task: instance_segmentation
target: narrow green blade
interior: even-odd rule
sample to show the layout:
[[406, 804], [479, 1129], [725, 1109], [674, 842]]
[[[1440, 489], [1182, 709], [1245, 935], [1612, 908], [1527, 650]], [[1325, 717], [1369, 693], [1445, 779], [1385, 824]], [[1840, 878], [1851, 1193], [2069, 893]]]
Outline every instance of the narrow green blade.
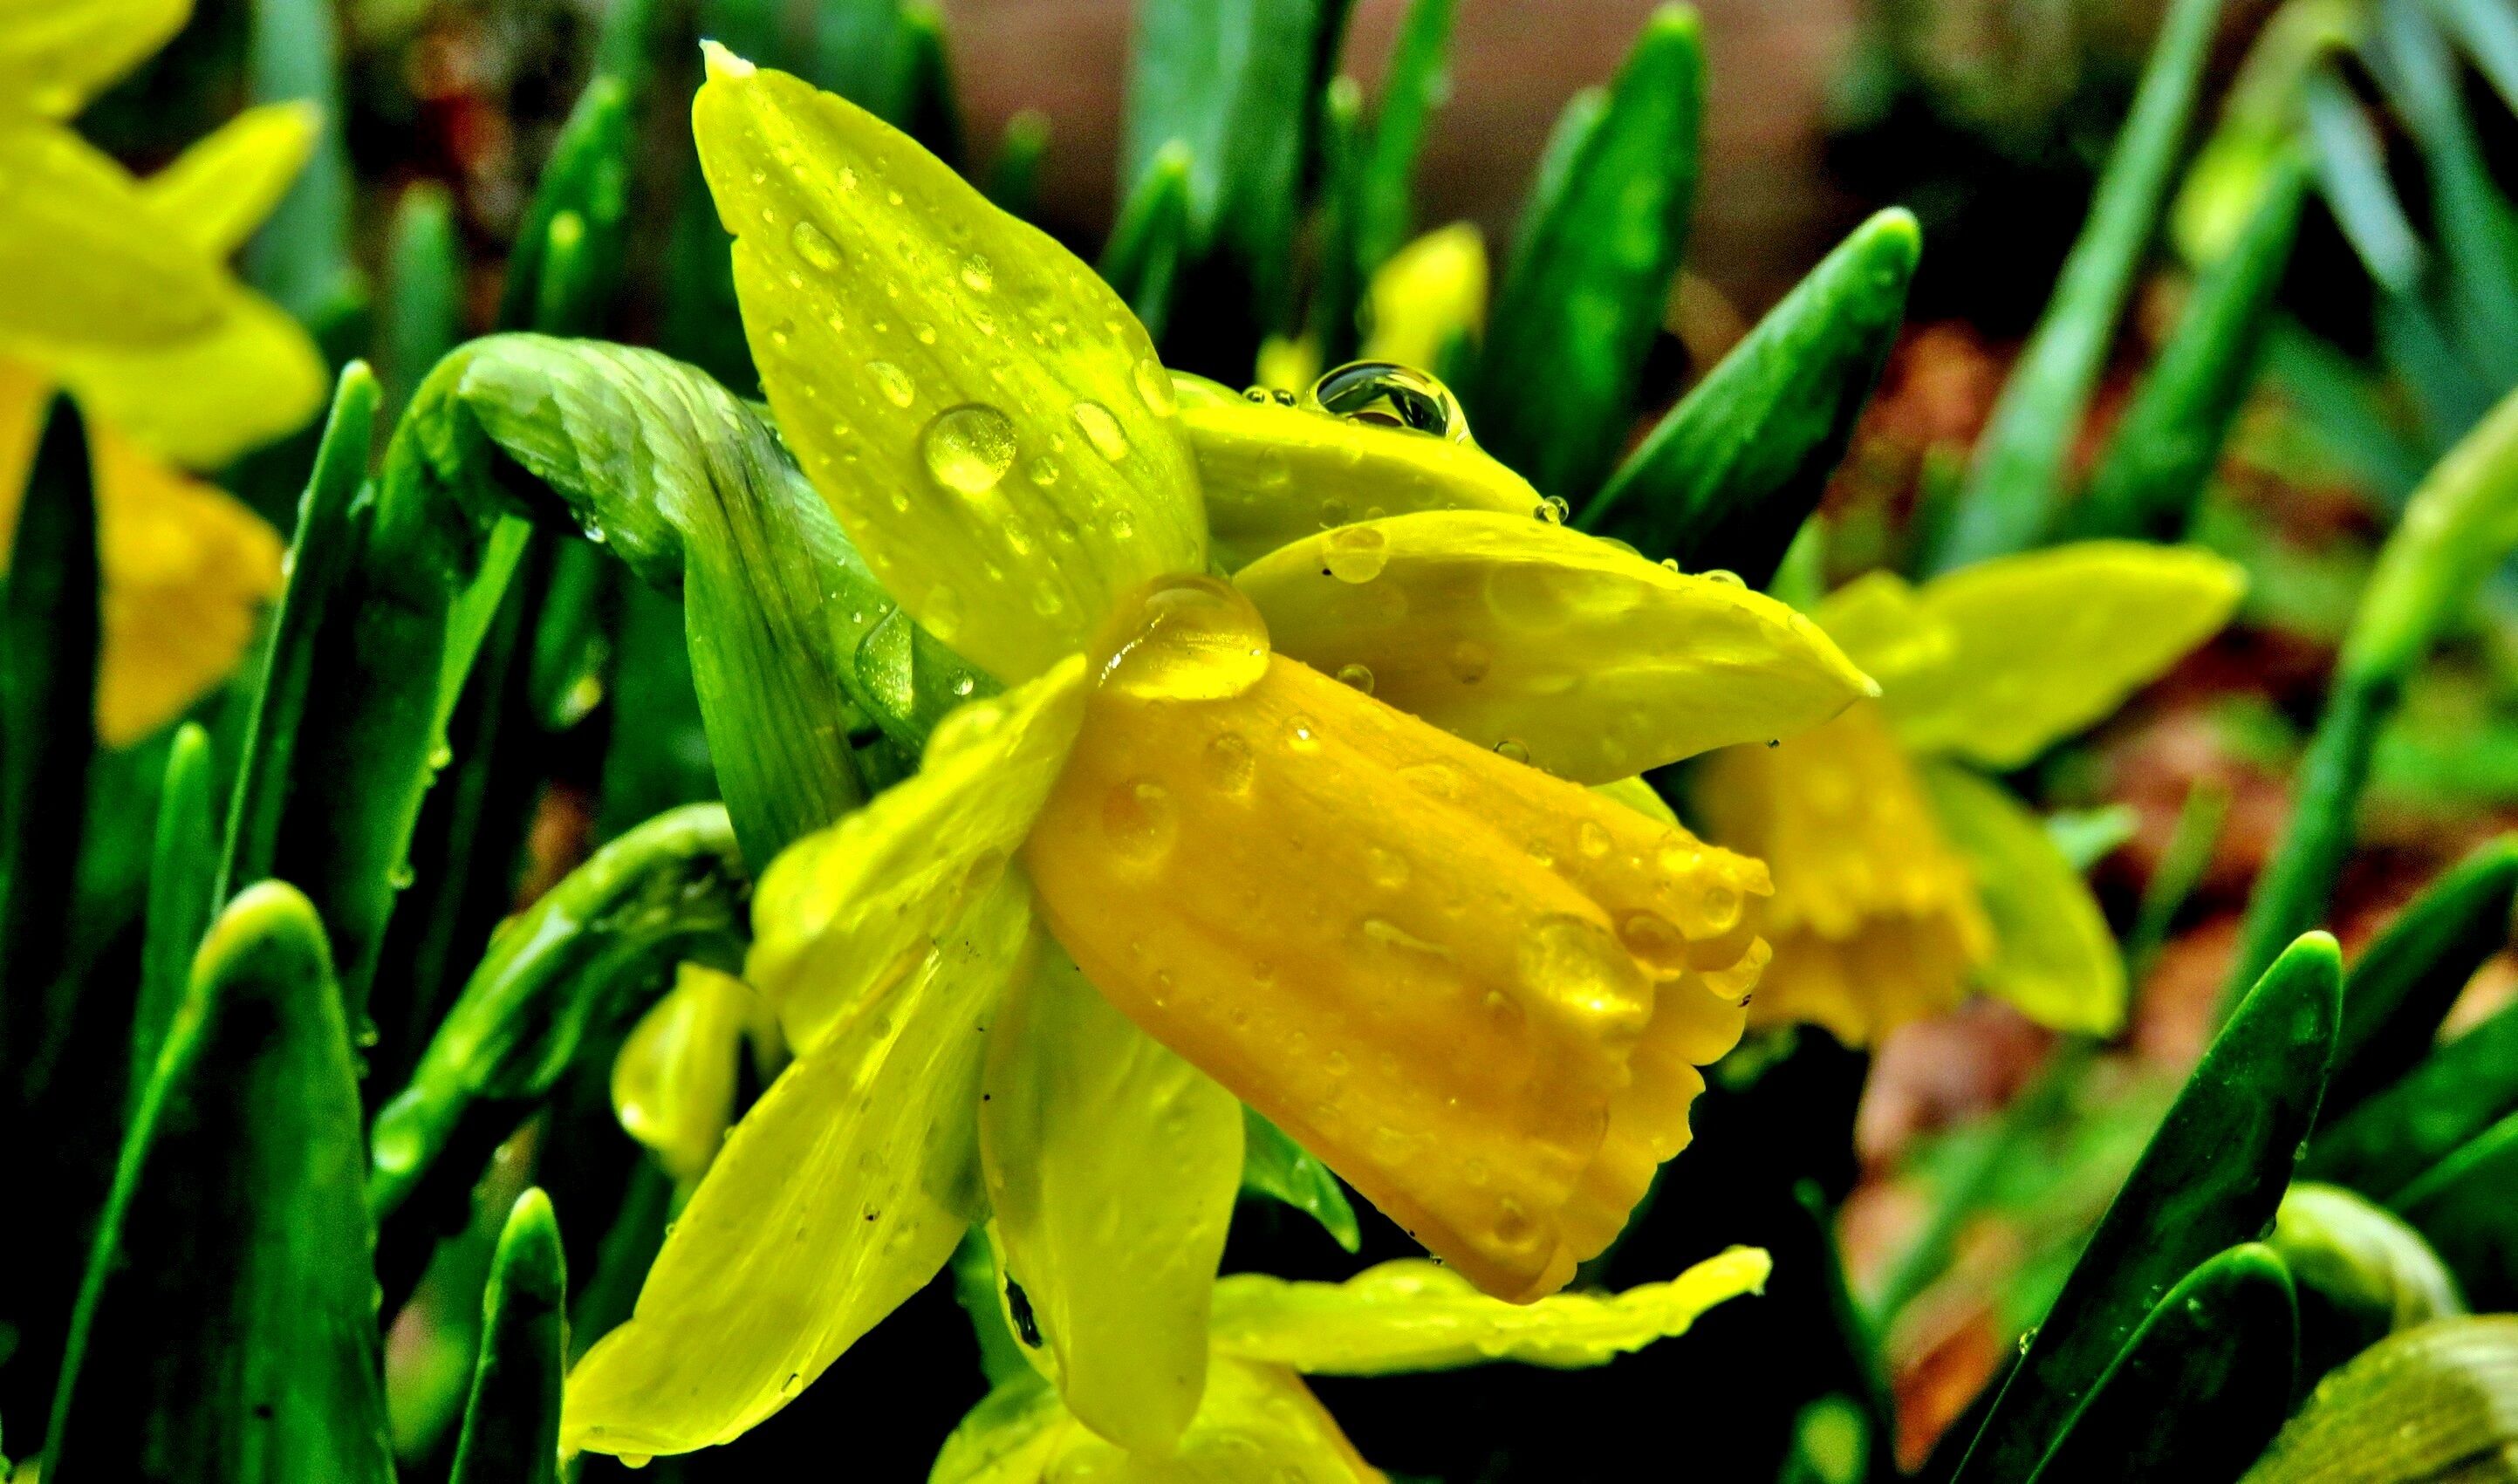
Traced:
[[1580, 525], [1627, 542], [1653, 558], [1672, 557], [1686, 571], [1732, 570], [1754, 589], [1765, 586], [1841, 458], [1900, 325], [1922, 243], [1912, 214], [1893, 208], [1877, 214], [1848, 237], [1661, 421], [1581, 515]]
[[1480, 443], [1543, 492], [1580, 502], [1589, 500], [1618, 457], [1635, 411], [1636, 379], [1660, 327], [1684, 247], [1697, 186], [1705, 84], [1700, 23], [1693, 9], [1666, 5], [1650, 18], [1592, 120], [1562, 123], [1542, 167], [1498, 293], [1469, 406]]
[[1414, 177], [1430, 118], [1449, 92], [1447, 64], [1456, 0], [1412, 0], [1399, 30], [1361, 170], [1354, 259], [1359, 277], [1366, 279], [1403, 245], [1414, 227]]
[[169, 753], [159, 801], [146, 908], [140, 982], [131, 1040], [130, 1104], [136, 1110], [148, 1086], [164, 1040], [189, 984], [194, 956], [214, 916], [219, 839], [212, 802], [213, 773], [208, 734], [196, 724], [188, 721], [178, 730]]
[[255, 103], [305, 100], [321, 109], [322, 120], [314, 154], [246, 249], [243, 262], [248, 279], [326, 343], [338, 340], [343, 325], [363, 307], [365, 289], [352, 253], [352, 224], [356, 190], [343, 130], [344, 97], [340, 74], [341, 43], [335, 8], [329, 0], [252, 0], [247, 70]]
[[239, 1484], [293, 1479], [390, 1484], [365, 1200], [359, 1106], [351, 1047], [321, 926], [306, 898], [282, 883], [264, 883], [241, 893], [213, 927], [124, 1153], [88, 1268], [52, 1418], [44, 1471], [46, 1479]]
[[2430, 885], [2361, 956], [2347, 977], [2337, 1053], [2322, 1118], [2338, 1118], [2413, 1069], [2432, 1050], [2442, 1022], [2475, 971], [2509, 943], [2513, 898], [2518, 898], [2518, 837], [2504, 837], [2483, 846]]
[[2148, 539], [2172, 542], [2181, 539], [2257, 372], [2276, 292], [2287, 266], [2305, 195], [2305, 167], [2294, 160], [2276, 170], [2258, 206], [2226, 255], [2199, 278], [2155, 365], [2148, 371], [2113, 434], [2088, 488], [2064, 518], [2075, 537]]
[[2173, 1287], [2146, 1318], [2048, 1452], [2029, 1484], [2234, 1484], [2279, 1429], [2289, 1408], [2297, 1365], [2298, 1318], [2291, 1277], [2276, 1251], [2250, 1242], [2206, 1260]]
[[2322, 1125], [2301, 1169], [2303, 1177], [2347, 1186], [2380, 1201], [2390, 1201], [2404, 1187], [2518, 1109], [2518, 1005], [2504, 1009], [2437, 1049], [2395, 1084], [2369, 1096], [2345, 1115]]
[[1245, 1108], [1243, 1192], [1263, 1195], [1309, 1215], [1349, 1254], [1359, 1250], [1360, 1235], [1357, 1218], [1341, 1185], [1326, 1167], [1262, 1115]]
[[391, 399], [382, 419], [390, 425], [429, 369], [463, 337], [465, 307], [464, 264], [450, 193], [440, 184], [424, 181], [406, 188], [397, 201], [388, 231], [386, 296], [378, 329], [377, 367]]
[[1107, 241], [1099, 266], [1100, 275], [1123, 297], [1152, 337], [1160, 338], [1168, 325], [1173, 300], [1190, 249], [1190, 194], [1194, 164], [1188, 146], [1175, 142], [1159, 152], [1130, 193]]
[[2047, 537], [2061, 501], [2065, 461], [2141, 262], [2152, 238], [2186, 137], [2223, 6], [2221, 0], [2173, 0], [2125, 125], [2099, 182], [2090, 212], [2042, 318], [2002, 391], [1931, 564], [1937, 572], [2027, 548]]
[[2313, 933], [2292, 945], [2267, 972], [2209, 1047], [2113, 1200], [1952, 1476], [1952, 1484], [1988, 1484], [2026, 1479], [2165, 1290], [2220, 1249], [2257, 1238], [2272, 1220], [2315, 1115], [2333, 1050], [2339, 1011], [2340, 964], [2332, 938]]
[[2396, 1194], [2388, 1203], [2432, 1243], [2476, 1310], [2506, 1310], [2518, 1304], [2518, 1203], [2513, 1203], [2512, 1191], [2518, 1191], [2518, 1113], [2510, 1114], [2477, 1135]]
[[485, 1297], [482, 1342], [448, 1484], [554, 1484], [558, 1476], [558, 1432], [567, 1342], [565, 1267], [556, 1220], [546, 1194], [531, 1188], [517, 1200], [499, 1237]]

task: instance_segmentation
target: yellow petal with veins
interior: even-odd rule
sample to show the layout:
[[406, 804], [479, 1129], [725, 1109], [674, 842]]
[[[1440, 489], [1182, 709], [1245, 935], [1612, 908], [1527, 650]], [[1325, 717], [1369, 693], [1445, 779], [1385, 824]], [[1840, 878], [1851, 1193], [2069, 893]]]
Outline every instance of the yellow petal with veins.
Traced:
[[979, 1117], [983, 1164], [1004, 1278], [1023, 1291], [1040, 1344], [1018, 1331], [1019, 1341], [1060, 1387], [1067, 1409], [1092, 1429], [1130, 1450], [1169, 1454], [1196, 1413], [1206, 1374], [1208, 1306], [1241, 1177], [1243, 1112], [1231, 1094], [1144, 1032], [1104, 999], [1064, 952], [1045, 949], [1029, 982], [1010, 996], [992, 1041]]
[[1425, 510], [1480, 510], [1531, 518], [1541, 507], [1541, 497], [1526, 480], [1471, 444], [1411, 430], [1375, 426], [1312, 410], [1236, 399], [1226, 402], [1184, 402], [1181, 421], [1194, 452], [1216, 561], [1228, 569], [1242, 567], [1286, 545], [1354, 521]]
[[1948, 573], [1903, 595], [1894, 578], [1875, 577], [1821, 603], [1817, 619], [1858, 664], [1881, 679], [1886, 705], [1910, 748], [1955, 754], [1997, 768], [2017, 767], [2056, 741], [2100, 720], [2226, 624], [2243, 589], [2243, 575], [2235, 564], [2198, 548], [2104, 540], [2072, 544], [1979, 563]]
[[1749, 1013], [1757, 1025], [1815, 1022], [1850, 1045], [1867, 1044], [1898, 1025], [1945, 1012], [1964, 998], [1971, 975], [1991, 953], [1991, 934], [1970, 869], [1945, 837], [1915, 769], [1877, 704], [1860, 703], [1822, 726], [1769, 747], [1733, 747], [1706, 760], [1692, 792], [1711, 839], [1764, 858], [1772, 874], [1774, 895], [1752, 914], [1774, 950]]
[[242, 246], [278, 204], [314, 152], [323, 112], [308, 101], [289, 101], [249, 108], [185, 150], [174, 161], [142, 184], [142, 194], [168, 226], [213, 257], [225, 258]]
[[203, 332], [214, 325], [232, 282], [211, 257], [164, 224], [123, 168], [69, 131], [42, 121], [0, 117], [0, 180], [6, 180], [7, 209], [0, 214], [0, 349], [42, 365], [66, 348], [150, 346]]
[[1453, 344], [1482, 331], [1489, 294], [1489, 265], [1482, 235], [1473, 223], [1459, 221], [1424, 234], [1399, 250], [1375, 272], [1367, 290], [1370, 329], [1363, 352], [1368, 359], [1387, 360], [1429, 371], [1438, 371]]
[[1127, 306], [1064, 246], [994, 206], [915, 142], [843, 100], [712, 47], [693, 124], [708, 180], [734, 245], [735, 279], [748, 337], [782, 433], [886, 586], [929, 632], [1005, 681], [1022, 681], [1083, 647], [1119, 593], [1159, 573], [1206, 570], [1205, 529], [1194, 465], [1179, 427], [1172, 382]]
[[1387, 1261], [1340, 1284], [1288, 1281], [1266, 1273], [1239, 1273], [1219, 1281], [1213, 1305], [1216, 1351], [1313, 1375], [1371, 1375], [1435, 1371], [1506, 1361], [1562, 1369], [1588, 1368], [1687, 1331], [1703, 1312], [1729, 1299], [1761, 1290], [1772, 1266], [1766, 1251], [1735, 1246], [1665, 1282], [1642, 1285], [1618, 1293], [1558, 1293], [1522, 1307], [1486, 1296], [1458, 1274], [1424, 1260]]
[[674, 1179], [688, 1182], [701, 1176], [715, 1157], [732, 1119], [740, 1045], [754, 1019], [755, 993], [738, 979], [704, 965], [685, 962], [678, 967], [675, 985], [643, 1016], [625, 1040], [614, 1064], [610, 1088], [615, 1112], [626, 1132], [655, 1153]]
[[1993, 953], [1976, 978], [1983, 988], [2050, 1028], [2088, 1035], [2110, 1036], [2122, 1026], [2127, 1004], [2126, 973], [2119, 947], [2086, 883], [2054, 843], [2043, 823], [2000, 785], [1949, 763], [1927, 763], [1921, 772], [1936, 815], [1952, 846], [1969, 861], [1993, 932]]
[[1000, 1386], [968, 1415], [940, 1452], [928, 1484], [1383, 1484], [1385, 1475], [1365, 1462], [1307, 1386], [1291, 1371], [1216, 1356], [1210, 1364], [1202, 1409], [1172, 1457], [1129, 1453], [1094, 1434], [1064, 1409], [1055, 1390], [1029, 1376]]
[[744, 976], [774, 1005], [788, 1041], [801, 1054], [814, 1050], [850, 1014], [916, 968], [941, 929], [998, 878], [1022, 841], [1067, 756], [1083, 712], [1084, 661], [1078, 656], [1009, 693], [964, 706], [948, 716], [931, 739], [919, 772], [828, 828], [796, 842], [763, 871], [753, 904], [756, 936]]
[[1452, 737], [1281, 656], [1235, 670], [1236, 684], [1196, 693], [1141, 683], [1167, 641], [1159, 631], [1107, 662], [1071, 759], [1026, 845], [1026, 858], [1056, 936], [1114, 1005], [1281, 1127], [1485, 1290], [1520, 1302], [1554, 1290], [1618, 1232], [1660, 1162], [1683, 1145], [1699, 1068], [1733, 1046], [1759, 945], [1741, 923], [1745, 896], [1767, 890], [1764, 869], [1592, 793]]
[[925, 1285], [951, 1255], [977, 1204], [975, 1113], [986, 1029], [1032, 935], [1020, 873], [1006, 873], [939, 938], [908, 983], [874, 997], [843, 1029], [789, 1066], [737, 1126], [669, 1233], [628, 1323], [600, 1339], [569, 1375], [560, 1433], [562, 1448], [635, 1457], [685, 1452], [731, 1440], [784, 1407], [864, 1332]]
[[47, 117], [64, 118], [75, 113], [86, 101], [165, 44], [182, 26], [192, 11], [192, 0], [0, 0], [0, 109], [28, 110]]
[[1734, 582], [1675, 572], [1582, 533], [1527, 517], [1454, 511], [1397, 516], [1337, 529], [1286, 546], [1237, 574], [1235, 582], [1261, 609], [1279, 650], [1326, 673], [1368, 675], [1373, 695], [1478, 745], [1521, 750], [1531, 764], [1578, 782], [1608, 782], [1728, 744], [1787, 736], [1824, 721], [1869, 691], [1869, 682], [1809, 619]]
[[181, 472], [135, 445], [108, 422], [89, 423], [97, 500], [103, 629], [97, 700], [98, 737], [109, 746], [127, 746], [171, 723], [235, 672], [255, 636], [262, 609], [279, 594], [282, 583], [281, 539], [258, 515], [224, 492]]

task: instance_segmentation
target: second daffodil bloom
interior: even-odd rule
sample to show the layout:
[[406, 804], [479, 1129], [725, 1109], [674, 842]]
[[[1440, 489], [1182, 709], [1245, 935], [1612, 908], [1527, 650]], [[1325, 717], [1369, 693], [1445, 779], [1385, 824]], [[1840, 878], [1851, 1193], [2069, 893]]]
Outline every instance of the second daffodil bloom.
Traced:
[[565, 1444], [636, 1457], [724, 1442], [775, 1411], [942, 1265], [971, 1222], [985, 1219], [1025, 1348], [1081, 1425], [1140, 1457], [1168, 1457], [1200, 1413], [1213, 1277], [1239, 1180], [1244, 1101], [1301, 1142], [1481, 1290], [1522, 1303], [1554, 1291], [1618, 1232], [1659, 1164], [1683, 1145], [1700, 1068], [1734, 1045], [1762, 947], [1743, 919], [1765, 869], [1595, 788], [1696, 751], [1816, 725], [1870, 688], [1815, 625], [1735, 585], [1683, 576], [1541, 518], [1553, 508], [1457, 435], [1439, 387], [1411, 377], [1325, 386], [1315, 409], [1250, 402], [1167, 372], [1122, 300], [1049, 238], [1002, 213], [913, 142], [844, 101], [713, 48], [694, 121], [756, 360], [783, 434], [874, 570], [914, 619], [1010, 688], [948, 716], [914, 776], [775, 860], [760, 879], [747, 978], [774, 1006], [795, 1060], [732, 1132], [666, 1242], [630, 1323], [595, 1344], [569, 1380]]
[[2057, 741], [2099, 720], [2224, 625], [2243, 587], [2236, 566], [2197, 548], [2092, 541], [1983, 562], [1913, 587], [1889, 572], [1872, 572], [1823, 599], [1816, 620], [1882, 686], [1883, 695], [1775, 748], [1734, 747], [1711, 759], [1696, 781], [1701, 811], [1712, 837], [1768, 860], [1776, 891], [1757, 915], [1774, 949], [1751, 1017], [1759, 1024], [1813, 1021], [1850, 1044], [1864, 1044], [1904, 1023], [1943, 1013], [1979, 986], [2053, 1028], [2105, 1035], [2121, 1023], [2126, 995], [2121, 960], [2098, 906], [2038, 821], [1998, 785], [1961, 764], [2016, 769]]
[[88, 420], [105, 595], [97, 722], [108, 745], [129, 744], [173, 720], [235, 668], [251, 637], [257, 609], [280, 589], [281, 541], [257, 515], [184, 470], [213, 468], [305, 421], [321, 403], [326, 372], [314, 343], [282, 309], [239, 284], [223, 264], [276, 203], [311, 153], [316, 119], [304, 105], [273, 105], [244, 112], [152, 178], [138, 182], [62, 121], [170, 36], [190, 14], [189, 0], [24, 0], [0, 6], [0, 175], [8, 181], [7, 210], [0, 212], [0, 562], [4, 564], [44, 412], [57, 388], [68, 391]]

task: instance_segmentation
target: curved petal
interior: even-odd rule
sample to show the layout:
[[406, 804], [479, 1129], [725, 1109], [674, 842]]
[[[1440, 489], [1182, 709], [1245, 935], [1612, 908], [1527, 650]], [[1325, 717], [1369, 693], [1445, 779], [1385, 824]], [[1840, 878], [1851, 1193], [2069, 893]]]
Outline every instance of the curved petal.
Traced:
[[930, 1280], [952, 1253], [975, 1208], [976, 1106], [986, 1029], [1032, 935], [1020, 873], [1006, 873], [928, 953], [912, 983], [789, 1066], [742, 1119], [668, 1234], [630, 1321], [595, 1343], [567, 1378], [560, 1446], [639, 1459], [725, 1443], [780, 1410], [858, 1337]]
[[1522, 1301], [1558, 1288], [1620, 1229], [1659, 1162], [1681, 1147], [1701, 1067], [1735, 1043], [1758, 945], [1740, 923], [1745, 895], [1767, 889], [1762, 868], [1585, 790], [1455, 739], [1281, 656], [1230, 692], [1166, 701], [1107, 680], [1094, 693], [1076, 748], [1025, 849], [1047, 919], [1096, 985], [1142, 1026], [1261, 1112], [1488, 1292]]
[[1092, 1433], [1063, 1408], [1054, 1389], [1029, 1376], [1000, 1386], [969, 1414], [948, 1440], [929, 1477], [929, 1484], [1055, 1484], [1090, 1480], [1094, 1484], [1383, 1484], [1384, 1475], [1364, 1462], [1318, 1400], [1293, 1372], [1219, 1356], [1209, 1363], [1204, 1405], [1174, 1455], [1166, 1458], [1128, 1453]]
[[282, 543], [267, 522], [226, 493], [170, 467], [103, 421], [90, 423], [98, 506], [103, 624], [97, 702], [98, 736], [109, 746], [127, 746], [170, 723], [235, 672], [255, 636], [262, 609], [282, 590]]
[[1203, 513], [1169, 377], [1123, 301], [1061, 245], [996, 207], [913, 141], [843, 100], [712, 47], [693, 121], [706, 175], [734, 246], [735, 278], [750, 344], [782, 431], [875, 570], [920, 625], [1005, 681], [1021, 681], [1083, 647], [1118, 593], [1154, 575], [1206, 569]]
[[943, 928], [999, 876], [1027, 832], [1067, 757], [1083, 713], [1083, 659], [1078, 656], [1029, 683], [953, 712], [934, 732], [919, 772], [838, 823], [793, 844], [761, 876], [754, 906], [756, 936], [745, 976], [775, 1007], [787, 1039], [800, 1054], [809, 1052], [919, 965]]
[[614, 1064], [610, 1087], [615, 1113], [625, 1131], [653, 1152], [677, 1181], [701, 1177], [715, 1157], [732, 1120], [740, 1045], [753, 1022], [757, 996], [741, 980], [699, 963], [679, 964], [675, 985], [643, 1016], [625, 1040]]
[[1215, 559], [1228, 570], [1247, 565], [1285, 545], [1357, 520], [1427, 510], [1475, 510], [1529, 517], [1542, 508], [1542, 498], [1526, 480], [1471, 444], [1414, 431], [1375, 426], [1305, 409], [1237, 399], [1226, 403], [1184, 402], [1181, 421], [1195, 457]]
[[1978, 563], [1933, 579], [1900, 605], [1893, 579], [1876, 579], [1823, 602], [1816, 617], [1858, 665], [1878, 677], [1900, 736], [1918, 750], [1953, 753], [1995, 768], [2018, 767], [2052, 743], [2105, 717], [2226, 623], [2243, 590], [2243, 575], [2232, 562], [2197, 548], [2121, 542], [2084, 542]]
[[1204, 1379], [1209, 1303], [1242, 1171], [1242, 1109], [1231, 1094], [1149, 1036], [1105, 1000], [1064, 953], [1046, 949], [1027, 984], [1010, 996], [991, 1045], [980, 1115], [982, 1160], [1005, 1279], [1021, 1288], [1035, 1327], [1018, 1337], [1059, 1386], [1067, 1409], [1096, 1432], [1134, 1451], [1168, 1455], [1197, 1412]]
[[1482, 235], [1474, 223], [1456, 222], [1424, 234], [1402, 248], [1375, 272], [1368, 289], [1370, 331], [1364, 349], [1365, 357], [1439, 371], [1454, 345], [1483, 331], [1489, 293], [1489, 265]]
[[6, 572], [8, 554], [13, 547], [25, 489], [55, 384], [50, 375], [33, 366], [0, 354], [0, 573]]
[[1359, 676], [1380, 699], [1486, 748], [1518, 745], [1534, 765], [1580, 782], [1609, 782], [1724, 745], [1790, 735], [1824, 721], [1872, 690], [1867, 679], [1806, 616], [1734, 582], [1678, 573], [1601, 541], [1540, 519], [1454, 510], [1395, 516], [1314, 536], [1278, 550], [1235, 576], [1265, 616], [1279, 650], [1324, 672]]
[[1594, 785], [1594, 793], [1616, 801], [1655, 821], [1673, 828], [1681, 827], [1675, 812], [1646, 779], [1636, 776]]
[[1372, 1375], [1445, 1370], [1506, 1361], [1562, 1369], [1588, 1368], [1687, 1331], [1698, 1316], [1720, 1302], [1761, 1290], [1773, 1264], [1762, 1249], [1735, 1246], [1665, 1282], [1642, 1285], [1618, 1293], [1558, 1293], [1522, 1306], [1486, 1296], [1457, 1273], [1416, 1258], [1384, 1262], [1341, 1284], [1294, 1282], [1262, 1273], [1236, 1274], [1218, 1283], [1213, 1304], [1217, 1353], [1317, 1375]]
[[310, 158], [318, 139], [323, 112], [310, 102], [299, 100], [250, 107], [185, 150], [174, 161], [143, 183], [142, 196], [170, 227], [214, 258], [224, 259], [239, 249], [274, 210]]
[[1876, 704], [1861, 703], [1826, 724], [1770, 747], [1735, 746], [1706, 760], [1691, 793], [1711, 839], [1767, 860], [1774, 895], [1752, 915], [1774, 948], [1749, 1014], [1757, 1025], [1815, 1021], [1850, 1045], [1866, 1044], [1897, 1025], [1944, 1012], [1963, 999], [1971, 972], [1991, 952], [1991, 937], [1971, 870], [1945, 838], [1915, 769]]
[[1933, 762], [1920, 770], [1935, 813], [1951, 844], [1969, 862], [1992, 930], [1992, 955], [1976, 975], [1979, 985], [2050, 1028], [2098, 1036], [2111, 1035], [2122, 1026], [2127, 1004], [2126, 972], [2116, 941], [2084, 880], [2059, 851], [2043, 824], [2000, 786], [1954, 764]]
[[59, 377], [76, 393], [84, 409], [168, 458], [191, 467], [215, 468], [308, 422], [325, 404], [330, 388], [323, 355], [305, 329], [277, 304], [239, 285], [223, 291], [218, 320], [202, 332], [162, 346], [132, 348], [77, 347], [61, 352], [54, 364]]
[[186, 23], [193, 0], [0, 0], [0, 102], [52, 118], [67, 118], [91, 98], [160, 48]]
[[67, 130], [45, 122], [0, 119], [0, 178], [7, 182], [8, 209], [0, 212], [0, 332], [14, 354], [43, 364], [67, 347], [145, 347], [203, 332], [215, 324], [232, 282], [211, 258], [162, 222], [126, 171]]

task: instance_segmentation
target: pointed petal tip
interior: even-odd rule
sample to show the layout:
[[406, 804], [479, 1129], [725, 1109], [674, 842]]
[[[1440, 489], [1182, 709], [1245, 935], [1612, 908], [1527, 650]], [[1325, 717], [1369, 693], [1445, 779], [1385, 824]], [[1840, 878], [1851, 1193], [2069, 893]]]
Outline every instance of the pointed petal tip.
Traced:
[[700, 43], [703, 53], [708, 80], [739, 81], [753, 76], [758, 70], [756, 65], [714, 39], [704, 38]]

